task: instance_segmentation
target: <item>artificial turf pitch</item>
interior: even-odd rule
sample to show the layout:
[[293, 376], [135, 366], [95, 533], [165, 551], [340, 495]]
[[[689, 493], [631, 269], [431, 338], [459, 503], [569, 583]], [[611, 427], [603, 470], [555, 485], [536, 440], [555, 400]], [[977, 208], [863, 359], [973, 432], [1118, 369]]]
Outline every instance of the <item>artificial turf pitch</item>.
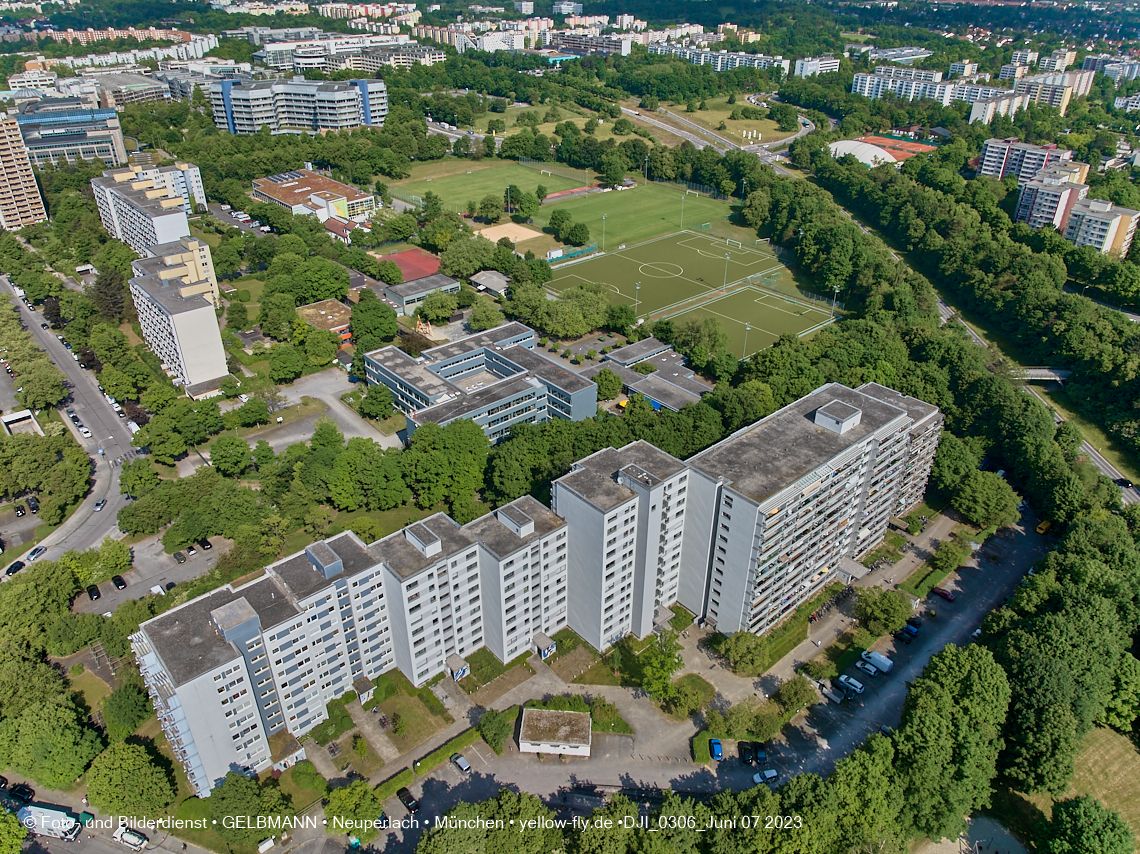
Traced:
[[764, 281], [784, 268], [766, 245], [753, 247], [695, 232], [682, 231], [575, 263], [557, 267], [551, 286], [556, 292], [586, 282], [600, 283], [610, 292], [612, 301], [634, 305], [639, 317], [669, 318], [679, 323], [689, 319], [717, 318], [730, 338], [730, 348], [742, 359], [770, 345], [783, 334], [803, 335], [832, 321], [829, 310], [764, 288]]

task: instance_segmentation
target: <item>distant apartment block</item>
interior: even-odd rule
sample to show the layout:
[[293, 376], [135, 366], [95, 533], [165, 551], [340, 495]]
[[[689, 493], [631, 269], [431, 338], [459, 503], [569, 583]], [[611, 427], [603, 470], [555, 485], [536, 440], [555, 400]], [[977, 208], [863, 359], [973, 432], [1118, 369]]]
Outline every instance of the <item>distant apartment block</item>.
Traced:
[[923, 48], [912, 46], [906, 47], [882, 48], [872, 48], [867, 52], [869, 59], [873, 62], [880, 60], [904, 65], [910, 65], [918, 61], [932, 56], [933, 52]]
[[1086, 198], [1074, 204], [1063, 237], [1078, 246], [1091, 246], [1102, 254], [1123, 257], [1127, 255], [1134, 237], [1140, 212], [1117, 206], [1108, 201]]
[[254, 134], [265, 126], [273, 133], [303, 130], [342, 130], [365, 126], [382, 126], [388, 111], [387, 89], [382, 80], [355, 80], [335, 82], [310, 81], [295, 77], [291, 80], [260, 81], [244, 85], [230, 80], [211, 83], [210, 94], [215, 125], [234, 134]]
[[444, 672], [459, 680], [469, 669], [465, 657], [484, 647], [503, 662], [529, 650], [546, 654], [554, 632], [567, 625], [601, 651], [628, 634], [644, 639], [673, 615], [668, 607], [678, 601], [721, 632], [765, 631], [832, 580], [850, 581], [867, 573], [856, 560], [881, 541], [890, 516], [902, 513], [921, 499], [943, 423], [938, 408], [873, 383], [854, 389], [830, 383], [683, 462], [642, 441], [589, 455], [553, 484], [550, 510], [527, 495], [463, 526], [438, 513], [367, 546], [350, 531], [324, 540], [267, 567], [264, 575], [235, 589], [228, 584], [141, 624], [131, 643], [160, 722], [197, 795], [206, 797], [231, 769], [284, 769], [305, 755], [298, 741], [327, 717], [327, 704], [351, 690], [369, 691], [374, 678], [396, 667], [417, 686]]
[[[184, 190], [179, 192], [174, 181], [156, 182], [154, 173], [161, 170], [129, 167], [122, 169], [106, 171], [101, 178], [92, 179], [91, 184], [103, 226], [114, 237], [124, 242], [140, 255], [145, 255], [147, 247], [176, 241], [190, 235], [186, 213], [192, 210], [195, 196]], [[187, 164], [178, 164], [184, 168], [177, 171], [198, 175], [197, 167]], [[199, 174], [196, 181], [189, 182], [200, 188], [201, 180]]]
[[78, 43], [82, 45], [94, 44], [103, 41], [133, 39], [139, 41], [154, 41], [158, 40], [188, 42], [192, 40], [192, 34], [176, 29], [138, 28], [128, 27], [126, 28], [110, 28], [103, 30], [88, 29], [76, 30], [69, 28], [65, 30], [45, 30], [40, 33], [41, 37], [48, 38], [58, 42]]
[[1112, 80], [1118, 88], [1122, 82], [1130, 81], [1140, 77], [1140, 61], [1132, 57], [1103, 55], [1089, 55], [1084, 58], [1082, 69], [1103, 73]]
[[1028, 94], [1033, 102], [1056, 107], [1062, 115], [1066, 114], [1068, 106], [1073, 98], [1081, 97], [1089, 94], [1096, 73], [1089, 70], [1075, 70], [1065, 72], [1038, 74], [1021, 78], [1014, 83], [1014, 91], [1019, 94]]
[[58, 164], [61, 159], [73, 165], [80, 159], [89, 161], [99, 159], [107, 166], [114, 167], [127, 163], [127, 156], [123, 135], [116, 111], [110, 108], [93, 107], [76, 98], [46, 98], [21, 104], [14, 115], [21, 132], [29, 158], [34, 165], [41, 166], [47, 163]]
[[364, 355], [368, 383], [385, 385], [407, 417], [409, 433], [426, 423], [445, 425], [457, 419], [469, 419], [475, 422], [494, 443], [506, 437], [514, 423], [541, 423], [556, 417], [578, 422], [597, 414], [597, 386], [592, 382], [535, 351], [537, 339], [533, 330], [517, 322], [508, 324], [427, 350], [415, 359], [392, 345]]
[[1013, 51], [1010, 62], [1013, 64], [1030, 66], [1037, 65], [1040, 53], [1026, 49]]
[[964, 61], [951, 63], [948, 70], [949, 77], [959, 77], [970, 76], [978, 73], [978, 64], [974, 62]]
[[1077, 52], [1068, 50], [1057, 50], [1048, 56], [1039, 58], [1038, 63], [1038, 67], [1045, 72], [1063, 72], [1076, 61]]
[[1015, 220], [1026, 223], [1033, 229], [1051, 226], [1063, 234], [1074, 206], [1087, 195], [1089, 188], [1082, 181], [1088, 170], [1088, 165], [1073, 160], [1046, 168], [1038, 173], [1035, 178], [1021, 186]]
[[1019, 185], [1023, 185], [1034, 179], [1044, 168], [1071, 161], [1073, 151], [1059, 148], [1056, 144], [1039, 145], [1021, 142], [1013, 137], [1004, 139], [991, 138], [984, 142], [978, 170], [978, 174], [1000, 179], [1012, 174], [1017, 176]]
[[308, 169], [302, 169], [253, 180], [253, 198], [257, 201], [277, 205], [296, 215], [314, 215], [323, 222], [332, 217], [354, 222], [363, 222], [369, 220], [378, 207], [376, 197]]
[[824, 56], [820, 57], [812, 57], [796, 60], [794, 68], [794, 77], [807, 77], [821, 74], [837, 72], [840, 67], [840, 59], [832, 56]]
[[147, 345], [161, 360], [165, 368], [192, 398], [214, 394], [228, 371], [215, 313], [217, 289], [208, 247], [197, 240], [185, 238], [179, 241], [150, 247], [149, 257], [132, 262], [133, 276], [130, 280], [130, 292]]
[[130, 71], [115, 71], [100, 69], [84, 69], [79, 80], [66, 80], [57, 82], [57, 88], [66, 92], [69, 87], [76, 84], [82, 86], [93, 82], [99, 105], [120, 111], [132, 104], [167, 102], [171, 100], [169, 89], [165, 83], [150, 76]]
[[35, 177], [16, 117], [9, 113], [0, 112], [0, 228], [11, 231], [48, 219]]
[[1115, 97], [1114, 104], [1115, 109], [1122, 110], [1129, 112], [1133, 112], [1140, 111], [1140, 92], [1130, 96], [1124, 97]]
[[1012, 116], [1021, 110], [1027, 109], [1031, 102], [1028, 95], [1007, 91], [997, 94], [992, 94], [972, 100], [969, 120], [971, 124], [977, 122], [984, 124], [990, 124], [999, 116]]
[[686, 47], [672, 43], [656, 42], [648, 46], [649, 53], [659, 55], [674, 55], [696, 65], [711, 65], [714, 71], [725, 71], [741, 67], [764, 69], [769, 68], [779, 68], [786, 77], [790, 73], [791, 61], [780, 56], [770, 56], [742, 52], [714, 51], [706, 49]]
[[533, 0], [516, 0], [513, 4], [514, 11], [529, 15], [534, 13], [534, 4]]
[[13, 74], [8, 76], [8, 86], [9, 90], [32, 89], [51, 89], [55, 87], [58, 77], [56, 72], [46, 70], [35, 69]]
[[632, 37], [624, 37], [596, 35], [588, 35], [573, 33], [556, 33], [549, 43], [551, 47], [563, 52], [578, 56], [583, 56], [595, 54], [629, 56], [633, 42]]
[[1009, 63], [1001, 66], [999, 73], [999, 80], [1015, 80], [1023, 78], [1030, 73], [1032, 67], [1028, 65]]
[[571, 15], [581, 15], [583, 11], [583, 3], [569, 2], [569, 0], [557, 0], [553, 3], [552, 14], [564, 16]]
[[349, 54], [337, 57], [336, 63], [339, 67], [360, 71], [375, 72], [385, 67], [402, 68], [409, 68], [415, 65], [431, 66], [445, 61], [448, 56], [445, 52], [437, 48], [408, 43], [385, 49], [369, 49], [356, 54]]

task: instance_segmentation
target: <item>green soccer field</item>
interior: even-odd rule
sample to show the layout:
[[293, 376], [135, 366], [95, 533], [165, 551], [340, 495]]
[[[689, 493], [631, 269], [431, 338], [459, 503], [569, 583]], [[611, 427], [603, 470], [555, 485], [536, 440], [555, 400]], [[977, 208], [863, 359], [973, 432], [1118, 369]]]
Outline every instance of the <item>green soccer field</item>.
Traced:
[[391, 187], [402, 195], [411, 194], [422, 197], [428, 190], [436, 193], [446, 203], [463, 210], [469, 200], [477, 203], [489, 193], [502, 197], [508, 185], [515, 185], [525, 191], [534, 192], [540, 183], [552, 193], [584, 186], [584, 181], [577, 181], [527, 168], [512, 161], [445, 161], [440, 163], [424, 164], [424, 168], [414, 169], [412, 177], [405, 181], [392, 183]]
[[599, 283], [610, 292], [612, 301], [633, 304], [639, 317], [669, 317], [680, 322], [692, 318], [717, 317], [731, 340], [731, 348], [742, 358], [770, 345], [783, 333], [803, 334], [831, 321], [830, 312], [804, 301], [771, 293], [772, 283], [785, 269], [766, 244], [745, 245], [738, 241], [715, 238], [703, 233], [684, 231], [657, 238], [580, 262], [557, 267], [550, 287], [558, 291], [586, 282]]

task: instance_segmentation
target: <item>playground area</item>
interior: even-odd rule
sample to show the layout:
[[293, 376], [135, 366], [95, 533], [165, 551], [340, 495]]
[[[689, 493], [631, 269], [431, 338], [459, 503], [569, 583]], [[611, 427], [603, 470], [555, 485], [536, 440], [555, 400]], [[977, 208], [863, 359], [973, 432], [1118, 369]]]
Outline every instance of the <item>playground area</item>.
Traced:
[[667, 317], [677, 322], [716, 316], [729, 336], [732, 350], [742, 359], [771, 345], [782, 334], [804, 335], [832, 322], [831, 305], [780, 292], [780, 283], [786, 271], [768, 244], [757, 240], [750, 246], [741, 241], [717, 237], [698, 231], [680, 231], [556, 268], [550, 287], [558, 291], [586, 282], [598, 283], [611, 292], [611, 300], [634, 305], [637, 316], [654, 319]]

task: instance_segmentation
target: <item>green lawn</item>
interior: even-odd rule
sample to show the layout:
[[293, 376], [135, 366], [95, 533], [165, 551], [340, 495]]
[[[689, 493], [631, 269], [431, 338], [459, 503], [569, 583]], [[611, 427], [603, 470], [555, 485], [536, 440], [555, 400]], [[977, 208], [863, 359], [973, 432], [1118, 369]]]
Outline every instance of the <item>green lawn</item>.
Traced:
[[[451, 160], [413, 167], [411, 179], [391, 184], [391, 189], [402, 195], [411, 194], [421, 197], [428, 191], [433, 192], [449, 204], [464, 210], [469, 200], [478, 203], [485, 195], [492, 194], [502, 198], [508, 185], [514, 185], [532, 193], [540, 183], [551, 193], [583, 186], [585, 181], [575, 181], [524, 167], [513, 161], [487, 160], [483, 161]], [[551, 168], [558, 168], [559, 164], [551, 164]]]
[[405, 729], [398, 735], [392, 729], [387, 732], [389, 738], [401, 754], [406, 752], [417, 746], [451, 722], [432, 714], [420, 698], [404, 694], [400, 694], [385, 700], [379, 704], [383, 712], [395, 723], [395, 716], [399, 716]]
[[88, 708], [93, 712], [98, 712], [101, 701], [111, 693], [111, 688], [105, 681], [88, 669], [84, 669], [83, 673], [74, 677], [69, 676], [68, 681], [72, 691], [80, 694]]
[[[741, 97], [736, 105], [728, 105], [727, 96], [720, 98], [706, 99], [705, 103], [708, 109], [691, 113], [687, 112], [685, 102], [665, 107], [668, 111], [684, 119], [698, 124], [719, 136], [746, 145], [758, 142], [776, 142], [792, 136], [796, 131], [781, 131], [776, 122], [770, 119], [751, 120], [743, 119], [733, 120], [729, 117], [735, 109], [753, 106]], [[669, 117], [657, 113], [654, 117], [687, 130], [684, 125]], [[760, 132], [760, 138], [745, 138], [743, 134], [745, 130]], [[718, 129], [722, 121], [726, 126], [725, 130]]]
[[280, 788], [289, 798], [298, 813], [302, 813], [308, 808], [322, 799], [322, 794], [316, 791], [298, 786], [293, 778], [293, 768], [291, 767], [282, 773], [278, 780]]
[[1078, 428], [1086, 440], [1119, 471], [1134, 482], [1140, 482], [1140, 466], [1132, 455], [1118, 447], [1112, 439], [1100, 428], [1076, 412], [1067, 391], [1044, 391], [1049, 402], [1065, 420], [1069, 421]]
[[[692, 688], [697, 692], [701, 699], [698, 711], [703, 711], [716, 696], [717, 692], [714, 686], [698, 674], [690, 673], [682, 676], [673, 683], [679, 688]], [[689, 717], [688, 715], [681, 716], [669, 714], [675, 720], [683, 720]]]

